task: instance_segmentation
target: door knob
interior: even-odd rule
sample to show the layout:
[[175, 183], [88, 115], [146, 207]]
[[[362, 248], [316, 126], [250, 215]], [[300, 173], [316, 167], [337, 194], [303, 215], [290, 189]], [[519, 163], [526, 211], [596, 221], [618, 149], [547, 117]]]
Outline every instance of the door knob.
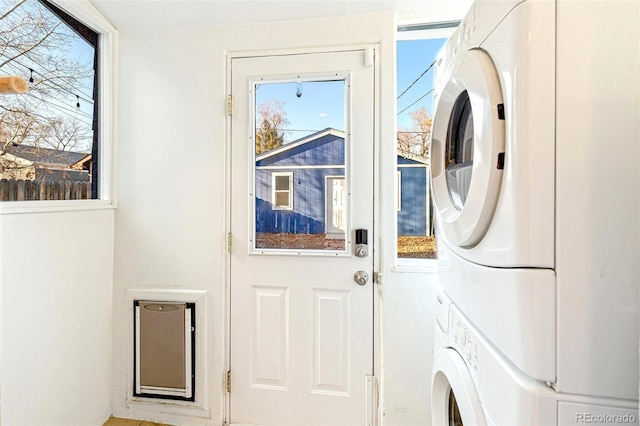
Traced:
[[362, 286], [367, 284], [369, 277], [367, 273], [363, 271], [357, 271], [354, 275], [354, 281], [358, 284]]

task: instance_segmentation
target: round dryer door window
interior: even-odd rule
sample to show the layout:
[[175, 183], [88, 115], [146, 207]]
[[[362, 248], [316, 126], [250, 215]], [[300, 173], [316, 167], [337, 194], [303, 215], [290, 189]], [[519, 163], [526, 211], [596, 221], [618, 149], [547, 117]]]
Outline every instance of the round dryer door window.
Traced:
[[446, 240], [461, 247], [473, 247], [479, 243], [490, 225], [499, 196], [504, 162], [505, 137], [504, 108], [501, 86], [494, 64], [487, 53], [479, 49], [473, 49], [458, 54], [451, 65], [443, 68], [447, 70], [442, 87], [436, 87], [436, 104], [432, 135], [431, 169], [434, 201], [438, 212], [439, 226]]
[[452, 203], [458, 210], [462, 210], [467, 197], [471, 180], [473, 169], [473, 139], [474, 135], [473, 118], [473, 114], [467, 90], [460, 94], [453, 107], [446, 143], [445, 173], [447, 186]]

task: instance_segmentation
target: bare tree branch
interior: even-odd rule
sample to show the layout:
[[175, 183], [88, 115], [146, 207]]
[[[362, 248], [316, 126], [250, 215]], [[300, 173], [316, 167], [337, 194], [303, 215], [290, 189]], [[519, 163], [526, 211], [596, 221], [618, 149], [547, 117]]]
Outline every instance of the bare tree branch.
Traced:
[[[0, 149], [10, 144], [22, 144], [34, 146], [44, 146], [60, 150], [91, 150], [91, 145], [83, 140], [91, 137], [92, 114], [75, 106], [78, 94], [92, 93], [93, 69], [93, 55], [83, 64], [69, 55], [76, 35], [70, 28], [37, 0], [0, 0], [0, 19], [2, 23], [0, 31], [0, 69], [3, 73], [20, 75], [26, 78], [33, 77], [29, 92], [24, 96], [2, 97], [0, 108]], [[92, 95], [85, 95], [84, 99], [91, 99]]]
[[26, 0], [22, 0], [17, 3], [1, 16], [0, 15], [0, 20], [2, 20], [6, 18], [8, 16], [24, 3], [25, 3]]
[[280, 146], [284, 143], [284, 139], [285, 133], [282, 129], [286, 127], [289, 123], [283, 103], [277, 100], [272, 99], [267, 101], [260, 103], [258, 107], [258, 116], [256, 126], [255, 149], [256, 155], [276, 148]]
[[54, 26], [54, 28], [49, 31], [35, 44], [31, 47], [28, 49], [22, 51], [18, 54], [13, 57], [6, 60], [2, 63], [0, 64], [0, 68], [7, 64], [8, 63], [15, 60], [37, 48], [38, 46], [42, 45], [43, 42], [53, 34], [55, 30], [61, 23], [59, 23]]
[[409, 113], [412, 123], [410, 128], [402, 128], [398, 129], [397, 138], [397, 145], [400, 150], [418, 155], [424, 157], [428, 157], [431, 137], [432, 117], [427, 115], [426, 109], [423, 107]]

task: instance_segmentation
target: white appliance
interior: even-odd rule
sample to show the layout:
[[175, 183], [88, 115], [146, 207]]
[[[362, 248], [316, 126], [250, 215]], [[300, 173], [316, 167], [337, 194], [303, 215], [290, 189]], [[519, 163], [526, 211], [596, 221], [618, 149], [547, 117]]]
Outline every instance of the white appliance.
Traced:
[[468, 261], [487, 266], [554, 268], [554, 157], [555, 145], [554, 108], [555, 42], [554, 25], [555, 4], [550, 1], [488, 1], [475, 3], [462, 23], [440, 54], [436, 71], [435, 110], [432, 144], [432, 179], [441, 235], [451, 250]]
[[554, 391], [545, 385], [526, 376], [505, 359], [475, 328], [446, 296], [441, 293], [438, 297], [434, 354], [434, 366], [432, 372], [432, 425], [473, 425], [477, 426], [496, 425], [553, 425], [558, 414]]
[[[467, 328], [505, 370], [503, 388], [525, 380], [555, 400], [558, 424], [581, 424], [579, 415], [632, 415], [638, 422], [638, 238], [639, 170], [638, 76], [639, 2], [521, 1], [477, 1], [441, 52], [437, 61], [431, 168], [438, 232], [441, 287]], [[504, 392], [487, 382], [476, 391], [486, 420], [498, 415], [489, 401]], [[444, 348], [436, 364], [455, 349], [447, 332], [436, 325], [436, 348]], [[432, 401], [434, 413], [442, 408], [434, 392]], [[524, 424], [533, 424], [524, 412], [517, 420]]]

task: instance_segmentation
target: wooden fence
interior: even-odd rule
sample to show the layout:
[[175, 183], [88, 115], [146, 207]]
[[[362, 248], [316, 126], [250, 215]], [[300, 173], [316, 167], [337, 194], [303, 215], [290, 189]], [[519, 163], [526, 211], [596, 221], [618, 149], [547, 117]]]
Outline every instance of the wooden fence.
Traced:
[[26, 180], [0, 179], [0, 201], [50, 200], [66, 200], [91, 199], [91, 182], [81, 181], [46, 181]]

